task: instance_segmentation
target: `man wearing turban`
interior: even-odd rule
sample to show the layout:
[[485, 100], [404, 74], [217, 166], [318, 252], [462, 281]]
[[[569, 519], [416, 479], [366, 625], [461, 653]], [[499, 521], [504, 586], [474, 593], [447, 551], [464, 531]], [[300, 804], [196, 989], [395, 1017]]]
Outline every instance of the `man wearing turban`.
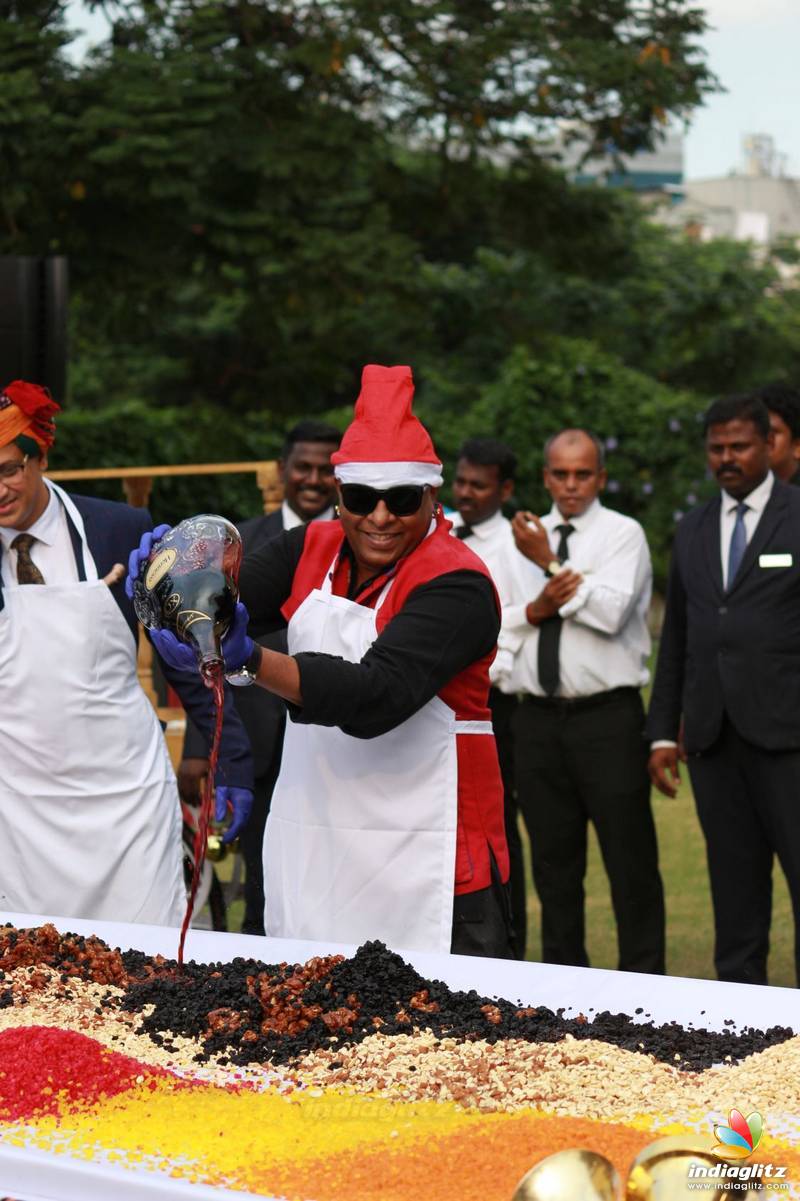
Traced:
[[[185, 908], [180, 811], [175, 780], [157, 717], [137, 681], [137, 621], [123, 587], [121, 562], [151, 524], [148, 513], [119, 503], [69, 495], [45, 476], [59, 407], [43, 387], [17, 380], [0, 392], [0, 731], [0, 908], [8, 912], [180, 925]], [[234, 717], [228, 725], [225, 771], [232, 801], [245, 804], [250, 795], [250, 763], [244, 734]], [[166, 668], [165, 672], [200, 725], [210, 731], [211, 707], [208, 691], [196, 680]]]

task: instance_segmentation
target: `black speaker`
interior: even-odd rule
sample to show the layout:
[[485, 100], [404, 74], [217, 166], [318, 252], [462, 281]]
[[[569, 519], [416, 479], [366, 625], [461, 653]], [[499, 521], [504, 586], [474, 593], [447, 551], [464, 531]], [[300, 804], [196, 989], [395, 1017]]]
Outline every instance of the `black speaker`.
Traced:
[[43, 258], [11, 256], [0, 258], [0, 388], [17, 378], [46, 386], [58, 402], [63, 404], [66, 394], [68, 278], [67, 259], [62, 256]]

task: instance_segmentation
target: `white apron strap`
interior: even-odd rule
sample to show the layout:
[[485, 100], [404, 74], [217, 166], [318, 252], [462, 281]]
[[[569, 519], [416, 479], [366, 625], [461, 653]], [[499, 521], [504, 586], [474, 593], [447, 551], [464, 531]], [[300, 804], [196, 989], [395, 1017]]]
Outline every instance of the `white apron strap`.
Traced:
[[83, 553], [86, 582], [94, 582], [99, 578], [95, 562], [88, 545], [83, 518], [69, 494], [59, 486], [49, 479], [45, 479], [46, 486], [56, 497], [62, 505], [79, 536]]

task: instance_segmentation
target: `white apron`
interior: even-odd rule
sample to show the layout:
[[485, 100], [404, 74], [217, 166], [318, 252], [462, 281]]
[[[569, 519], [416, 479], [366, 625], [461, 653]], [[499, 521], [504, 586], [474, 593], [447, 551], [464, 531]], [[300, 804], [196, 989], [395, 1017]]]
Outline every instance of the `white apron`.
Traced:
[[[272, 800], [264, 840], [265, 926], [268, 936], [357, 943], [376, 938], [395, 948], [449, 952], [452, 932], [457, 816], [457, 732], [491, 734], [491, 722], [457, 723], [452, 710], [436, 696], [419, 711], [391, 732], [369, 740], [349, 736], [339, 729], [287, 722], [281, 769]], [[373, 610], [331, 593], [332, 565], [321, 589], [313, 590], [294, 614], [288, 625], [289, 653], [324, 652], [358, 663], [377, 636], [376, 616], [393, 581], [386, 585]]]
[[76, 584], [6, 586], [0, 620], [0, 908], [10, 911], [179, 926], [185, 909], [179, 799], [174, 775], [156, 714], [138, 683], [135, 646], [130, 630], [108, 588], [100, 579], [86, 541], [82, 517], [67, 494], [51, 484], [81, 536], [87, 580]]

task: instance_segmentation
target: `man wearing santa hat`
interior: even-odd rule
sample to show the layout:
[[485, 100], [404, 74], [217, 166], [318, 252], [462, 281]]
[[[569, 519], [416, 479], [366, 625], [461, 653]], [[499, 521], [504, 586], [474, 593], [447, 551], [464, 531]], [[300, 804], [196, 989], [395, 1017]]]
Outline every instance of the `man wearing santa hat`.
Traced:
[[[180, 811], [175, 780], [157, 717], [139, 684], [136, 664], [137, 626], [131, 603], [123, 591], [121, 562], [151, 524], [147, 512], [119, 503], [69, 495], [44, 477], [59, 405], [39, 386], [15, 380], [0, 395], [0, 819], [0, 910], [34, 914], [180, 925], [185, 908]], [[228, 725], [223, 798], [245, 809], [250, 798], [251, 772], [246, 738], [234, 715]], [[208, 692], [197, 680], [166, 667], [166, 673], [198, 723], [210, 731], [211, 707]]]
[[[288, 656], [252, 643], [243, 605], [223, 646], [231, 683], [257, 683], [287, 700], [290, 719], [264, 842], [265, 925], [268, 935], [355, 943], [376, 938], [398, 948], [509, 957], [508, 860], [503, 817], [503, 794], [487, 697], [500, 620], [498, 601], [487, 569], [476, 555], [453, 537], [436, 498], [442, 469], [429, 436], [412, 412], [413, 383], [410, 368], [367, 366], [352, 422], [333, 458], [341, 522], [318, 522], [284, 533], [244, 562], [240, 586], [254, 635], [280, 611], [288, 622]], [[180, 666], [191, 666], [192, 653], [167, 632], [155, 633], [160, 648]], [[135, 574], [148, 543], [130, 559]]]

